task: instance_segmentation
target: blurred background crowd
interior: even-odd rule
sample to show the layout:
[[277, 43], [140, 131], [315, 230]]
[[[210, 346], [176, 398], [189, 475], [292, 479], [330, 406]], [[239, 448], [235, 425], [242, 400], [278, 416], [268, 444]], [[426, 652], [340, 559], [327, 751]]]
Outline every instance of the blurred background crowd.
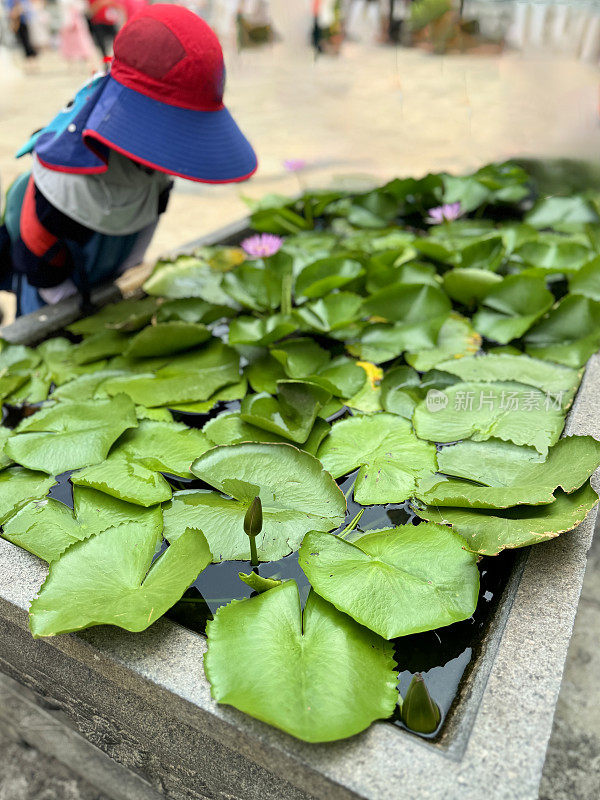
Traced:
[[[432, 0], [261, 0], [186, 0], [182, 4], [205, 19], [218, 34], [226, 50], [267, 46], [285, 37], [312, 47], [316, 55], [340, 55], [346, 42], [363, 42], [382, 45], [416, 46], [436, 53], [465, 52], [489, 53], [506, 47], [547, 46], [571, 52], [589, 60], [600, 58], [600, 3], [595, 0]], [[118, 28], [150, 0], [1, 0], [0, 31], [0, 51], [16, 50], [31, 70], [37, 57], [47, 51], [56, 50], [70, 66], [77, 62], [90, 69], [109, 54]], [[294, 20], [295, 30], [289, 31], [289, 20]]]

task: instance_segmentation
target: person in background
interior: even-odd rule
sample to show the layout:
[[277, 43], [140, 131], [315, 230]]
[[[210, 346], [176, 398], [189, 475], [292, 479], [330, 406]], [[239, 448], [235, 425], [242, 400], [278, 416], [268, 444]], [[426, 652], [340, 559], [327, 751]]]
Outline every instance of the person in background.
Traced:
[[32, 43], [30, 33], [29, 24], [32, 13], [32, 9], [29, 0], [3, 0], [7, 9], [11, 29], [20, 45], [23, 51], [26, 61], [31, 61], [37, 57], [37, 51]]
[[51, 17], [45, 0], [31, 0], [32, 13], [29, 22], [30, 37], [34, 48], [38, 51], [48, 50], [52, 46], [51, 25]]
[[87, 18], [90, 32], [94, 41], [101, 53], [104, 59], [111, 55], [114, 40], [118, 31], [118, 26], [122, 4], [117, 0], [88, 0]]
[[222, 50], [215, 34], [202, 19], [178, 5], [157, 4], [148, 7], [128, 21], [115, 39], [115, 54], [108, 73], [96, 75], [78, 94], [72, 103], [18, 152], [33, 154], [32, 170], [16, 180], [8, 191], [4, 224], [0, 229], [0, 288], [17, 294], [17, 314], [25, 314], [79, 292], [87, 305], [92, 287], [113, 279], [129, 267], [141, 263], [160, 216], [166, 208], [174, 176], [200, 182], [219, 184], [248, 180], [258, 168], [256, 154], [223, 104], [225, 73]]
[[91, 36], [84, 13], [85, 9], [84, 0], [61, 0], [62, 22], [59, 34], [59, 42], [60, 52], [67, 62], [80, 62], [93, 69], [96, 60], [94, 43]]

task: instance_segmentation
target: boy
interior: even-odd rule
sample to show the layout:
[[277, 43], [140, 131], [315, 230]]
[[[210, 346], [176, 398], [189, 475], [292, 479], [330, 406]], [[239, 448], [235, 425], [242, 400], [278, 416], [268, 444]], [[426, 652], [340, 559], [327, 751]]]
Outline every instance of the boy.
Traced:
[[160, 215], [165, 209], [172, 184], [169, 175], [207, 183], [237, 182], [250, 178], [257, 168], [257, 156], [222, 103], [225, 74], [222, 51], [218, 39], [205, 22], [183, 7], [163, 4], [148, 7], [125, 24], [116, 39], [110, 73], [96, 78], [78, 94], [72, 109], [61, 114], [24, 149], [33, 152], [33, 172], [16, 180], [8, 193], [4, 225], [0, 230], [0, 288], [16, 292], [18, 314], [26, 313], [80, 291], [85, 301], [92, 286], [111, 279], [142, 260]]

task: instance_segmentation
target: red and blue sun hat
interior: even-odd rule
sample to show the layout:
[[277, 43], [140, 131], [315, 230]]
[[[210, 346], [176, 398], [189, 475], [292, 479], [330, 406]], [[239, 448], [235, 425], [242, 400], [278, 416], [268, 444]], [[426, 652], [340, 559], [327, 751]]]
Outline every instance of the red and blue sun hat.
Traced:
[[209, 183], [225, 183], [242, 181], [251, 177], [257, 169], [257, 159], [253, 149], [223, 104], [225, 70], [221, 46], [215, 34], [203, 20], [187, 9], [174, 5], [158, 4], [147, 7], [128, 22], [115, 39], [113, 60], [110, 71], [68, 125], [57, 131], [42, 132], [35, 146], [35, 153], [41, 163], [50, 169], [81, 174], [101, 173], [107, 170], [108, 150], [112, 149], [146, 166], [186, 179]]

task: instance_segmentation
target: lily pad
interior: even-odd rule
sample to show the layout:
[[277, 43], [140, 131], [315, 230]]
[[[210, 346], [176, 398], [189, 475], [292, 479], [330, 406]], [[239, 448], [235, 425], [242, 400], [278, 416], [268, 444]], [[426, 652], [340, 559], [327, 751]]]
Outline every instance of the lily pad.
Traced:
[[472, 306], [480, 302], [492, 288], [502, 282], [502, 277], [486, 269], [462, 268], [457, 268], [444, 273], [444, 289], [450, 298], [466, 306]]
[[322, 297], [335, 289], [346, 285], [363, 275], [365, 271], [360, 262], [344, 256], [335, 256], [316, 261], [306, 266], [296, 278], [295, 291], [297, 296], [312, 299]]
[[50, 564], [50, 571], [39, 593], [30, 605], [30, 627], [34, 638], [56, 635], [97, 625], [112, 624], [133, 632], [145, 630], [179, 600], [187, 588], [210, 562], [211, 556], [206, 540], [200, 531], [188, 529], [153, 562], [155, 551], [160, 539], [152, 529], [137, 522], [130, 522], [110, 529], [72, 545], [55, 561]]
[[133, 504], [148, 507], [170, 499], [173, 494], [170, 485], [160, 473], [146, 468], [127, 455], [118, 453], [110, 456], [103, 462], [73, 473], [70, 480], [74, 484], [92, 488]]
[[415, 369], [422, 372], [429, 371], [447, 359], [461, 359], [466, 356], [471, 356], [478, 352], [481, 346], [481, 337], [473, 328], [468, 320], [453, 312], [444, 322], [440, 329], [435, 346], [430, 348], [406, 353], [405, 357], [407, 362]]
[[530, 330], [525, 339], [527, 353], [535, 357], [546, 359], [573, 367], [582, 367], [600, 346], [600, 303], [589, 298], [579, 295], [567, 295], [551, 310], [549, 314]]
[[158, 322], [180, 321], [190, 323], [200, 323], [209, 324], [223, 317], [229, 318], [235, 314], [235, 310], [230, 307], [207, 302], [199, 298], [180, 298], [163, 302], [159, 307], [156, 314], [156, 318]]
[[76, 345], [72, 354], [72, 360], [75, 365], [79, 366], [93, 363], [105, 358], [122, 353], [126, 347], [129, 340], [128, 336], [117, 331], [111, 330], [103, 330], [98, 333], [92, 335], [87, 338], [80, 344]]
[[458, 383], [433, 396], [430, 392], [425, 400], [417, 405], [413, 417], [413, 423], [418, 437], [431, 441], [442, 442], [453, 442], [463, 439], [484, 441], [493, 437], [516, 444], [535, 447], [544, 456], [549, 447], [557, 442], [563, 429], [566, 410], [558, 399], [546, 394], [538, 389], [513, 382], [501, 382], [491, 383], [479, 382], [475, 383]]
[[229, 328], [229, 343], [236, 345], [267, 345], [277, 341], [294, 332], [297, 326], [291, 317], [280, 314], [275, 314], [268, 317], [259, 319], [258, 318], [241, 316], [231, 321]]
[[495, 287], [492, 287], [483, 300], [484, 307], [480, 308], [473, 318], [473, 325], [480, 334], [491, 340], [504, 344], [521, 337], [553, 304], [555, 298], [547, 288], [543, 277], [520, 275], [510, 275]]
[[280, 435], [284, 438], [300, 444], [306, 442], [315, 422], [318, 412], [330, 398], [330, 393], [318, 386], [307, 382], [290, 381], [278, 381], [276, 398], [264, 393], [249, 395], [241, 402], [241, 417], [243, 421], [255, 426]]
[[128, 344], [122, 351], [126, 358], [141, 358], [163, 356], [181, 352], [197, 346], [208, 340], [211, 336], [210, 332], [205, 325], [198, 323], [190, 323], [178, 321], [172, 321], [146, 327], [130, 339]]
[[120, 439], [110, 455], [121, 454], [127, 456], [150, 470], [164, 472], [186, 478], [191, 477], [190, 464], [212, 445], [203, 432], [180, 423], [142, 420], [137, 428], [127, 431]]
[[105, 459], [112, 444], [126, 429], [136, 427], [137, 421], [134, 405], [128, 397], [120, 395], [109, 400], [102, 400], [62, 403], [42, 409], [32, 416], [23, 420], [5, 446], [5, 453], [23, 466], [56, 475], [66, 471], [97, 464]]
[[393, 414], [381, 413], [371, 416], [361, 416], [343, 420], [333, 425], [329, 436], [319, 448], [318, 457], [329, 472], [336, 478], [347, 474], [360, 467], [354, 490], [354, 500], [363, 505], [391, 503], [400, 503], [409, 498], [420, 480], [436, 471], [435, 447], [417, 439], [409, 422]]
[[567, 409], [570, 405], [579, 385], [581, 377], [580, 371], [539, 359], [532, 358], [524, 355], [496, 354], [488, 354], [475, 358], [444, 361], [437, 364], [437, 369], [453, 374], [465, 382], [486, 381], [513, 381], [535, 387], [556, 398], [560, 397], [563, 408]]
[[546, 460], [541, 463], [519, 457], [516, 462], [503, 465], [510, 477], [499, 485], [498, 471], [494, 470], [489, 478], [481, 476], [482, 469], [477, 469], [479, 481], [488, 485], [482, 486], [455, 479], [445, 480], [417, 494], [418, 498], [429, 505], [480, 508], [505, 508], [521, 504], [535, 505], [555, 502], [554, 492], [559, 488], [568, 493], [582, 486], [600, 465], [600, 443], [588, 436], [563, 438], [549, 450]]
[[480, 511], [458, 508], [437, 508], [431, 505], [419, 511], [419, 515], [431, 521], [451, 525], [454, 531], [463, 537], [469, 550], [484, 555], [495, 555], [503, 550], [523, 547], [549, 540], [573, 528], [585, 519], [590, 510], [598, 503], [598, 497], [591, 486], [587, 485], [571, 494], [559, 493], [554, 502], [547, 505], [532, 506], [521, 505], [503, 510], [489, 511]]
[[200, 298], [212, 304], [234, 307], [238, 306], [222, 288], [223, 273], [217, 270], [213, 270], [208, 264], [192, 256], [181, 256], [173, 263], [164, 265], [159, 262], [152, 275], [148, 278], [143, 287], [149, 295], [166, 297], [170, 299], [189, 298]]
[[20, 466], [0, 470], [0, 524], [4, 524], [9, 518], [32, 500], [37, 500], [46, 496], [51, 487], [56, 483], [54, 479], [39, 472], [35, 472]]
[[290, 378], [297, 380], [301, 380], [321, 371], [329, 362], [331, 357], [328, 351], [321, 347], [312, 338], [297, 338], [295, 339], [288, 339], [271, 348], [271, 354], [282, 366], [286, 375]]
[[221, 343], [215, 341], [193, 353], [173, 359], [171, 363], [159, 369], [153, 374], [141, 374], [123, 378], [117, 378], [107, 381], [105, 388], [110, 395], [125, 393], [137, 404], [150, 408], [206, 400], [223, 386], [239, 381], [239, 356], [234, 350]]
[[[225, 275], [223, 281], [223, 288], [239, 305], [257, 312], [273, 310], [280, 306], [282, 294], [282, 269], [276, 270], [272, 268], [258, 266], [253, 263], [245, 263]], [[285, 254], [281, 254], [289, 261], [289, 268], [291, 272], [291, 258]]]
[[71, 324], [66, 329], [73, 333], [88, 336], [106, 329], [112, 329], [124, 331], [133, 331], [138, 330], [148, 323], [154, 314], [158, 306], [156, 298], [152, 297], [125, 300], [117, 303], [108, 304], [95, 314], [86, 317]]
[[[208, 414], [218, 403], [242, 399], [246, 395], [248, 388], [247, 380], [244, 378], [235, 383], [229, 384], [216, 392], [206, 401], [199, 401], [188, 403], [174, 404], [170, 406], [170, 410], [194, 414]], [[165, 409], [163, 410], [169, 414], [169, 418], [172, 419], [170, 413]], [[159, 411], [159, 409], [154, 409], [154, 411]]]
[[346, 327], [361, 318], [363, 301], [359, 295], [341, 291], [326, 296], [305, 304], [295, 310], [295, 314], [302, 327], [322, 333], [326, 333]]
[[479, 575], [474, 554], [465, 552], [463, 539], [448, 528], [431, 524], [421, 524], [415, 527], [410, 525], [368, 533], [351, 543], [329, 533], [311, 532], [306, 535], [299, 552], [299, 563], [316, 592], [361, 624], [388, 639], [435, 629], [469, 618], [476, 608], [479, 589]]
[[231, 705], [300, 739], [311, 742], [330, 741], [351, 736], [365, 729], [376, 719], [391, 716], [398, 699], [392, 649], [384, 640], [360, 626], [312, 592], [302, 613], [297, 586], [293, 581], [287, 581], [257, 597], [221, 607], [207, 627], [208, 647], [204, 662], [213, 697], [217, 702]]
[[600, 301], [600, 256], [596, 258], [584, 265], [581, 269], [569, 276], [569, 290], [571, 294], [576, 294], [583, 295], [590, 298], [595, 301]]
[[[191, 472], [219, 491], [191, 491], [175, 493], [171, 502], [166, 504], [164, 513], [165, 537], [172, 542], [187, 526], [202, 529], [207, 539], [215, 562], [223, 560], [248, 560], [249, 542], [243, 528], [243, 520], [247, 509], [257, 495], [261, 498], [263, 510], [263, 530], [255, 539], [260, 561], [277, 560], [297, 549], [305, 533], [310, 530], [334, 530], [344, 521], [346, 504], [343, 494], [316, 458], [287, 444], [242, 443], [210, 450], [194, 462]], [[229, 494], [232, 499], [228, 499], [217, 492]]]
[[309, 435], [305, 442], [301, 444], [296, 443], [274, 432], [263, 429], [244, 421], [239, 412], [225, 412], [207, 423], [203, 428], [203, 432], [213, 445], [224, 445], [237, 444], [243, 442], [282, 442], [296, 446], [312, 455], [316, 454], [321, 443], [330, 430], [329, 424], [322, 419], [317, 418]]
[[4, 525], [3, 537], [48, 562], [54, 561], [72, 544], [125, 522], [135, 522], [144, 525], [158, 537], [163, 529], [162, 513], [159, 506], [147, 509], [117, 500], [101, 492], [76, 486], [73, 492], [77, 515], [64, 504], [52, 498], [31, 501]]
[[405, 325], [439, 317], [447, 317], [451, 310], [451, 304], [445, 293], [440, 289], [429, 285], [407, 284], [397, 284], [387, 287], [370, 296], [364, 303], [364, 311], [374, 317], [379, 321], [400, 322]]
[[527, 242], [515, 250], [514, 255], [533, 267], [551, 272], [570, 273], [576, 271], [593, 257], [593, 252], [588, 248], [577, 242], [544, 239], [540, 238], [536, 241]]

